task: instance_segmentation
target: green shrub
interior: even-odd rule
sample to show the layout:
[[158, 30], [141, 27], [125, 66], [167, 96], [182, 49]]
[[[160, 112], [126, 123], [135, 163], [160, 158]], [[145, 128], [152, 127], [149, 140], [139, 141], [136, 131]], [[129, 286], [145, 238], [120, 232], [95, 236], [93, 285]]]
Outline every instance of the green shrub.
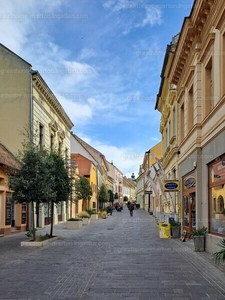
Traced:
[[222, 260], [224, 263], [225, 259], [225, 239], [224, 239], [217, 245], [222, 247], [223, 248], [219, 251], [214, 253], [213, 256], [214, 259], [217, 264], [219, 264]]
[[36, 233], [37, 229], [36, 228], [34, 229], [30, 229], [26, 232], [26, 236], [29, 237], [33, 237], [34, 230]]
[[172, 229], [173, 228], [177, 228], [181, 227], [181, 223], [177, 221], [171, 221], [169, 222]]
[[81, 212], [77, 215], [79, 218], [90, 218], [90, 214], [89, 214], [85, 211], [83, 211]]
[[191, 238], [198, 236], [205, 236], [207, 232], [207, 228], [204, 226], [200, 228], [195, 231], [191, 232], [190, 235]]
[[94, 214], [95, 212], [94, 213], [93, 209], [87, 209], [86, 212], [90, 215]]
[[38, 242], [39, 242], [50, 239], [52, 237], [50, 235], [46, 233], [46, 235], [42, 236], [43, 235], [37, 236], [35, 237], [35, 241]]

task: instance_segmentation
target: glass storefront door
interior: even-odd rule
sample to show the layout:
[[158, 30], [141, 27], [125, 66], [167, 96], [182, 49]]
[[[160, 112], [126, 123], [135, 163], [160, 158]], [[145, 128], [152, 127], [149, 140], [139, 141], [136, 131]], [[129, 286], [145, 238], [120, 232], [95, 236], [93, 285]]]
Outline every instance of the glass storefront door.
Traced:
[[196, 201], [195, 192], [193, 192], [183, 196], [183, 225], [188, 232], [189, 232], [193, 231], [196, 227]]

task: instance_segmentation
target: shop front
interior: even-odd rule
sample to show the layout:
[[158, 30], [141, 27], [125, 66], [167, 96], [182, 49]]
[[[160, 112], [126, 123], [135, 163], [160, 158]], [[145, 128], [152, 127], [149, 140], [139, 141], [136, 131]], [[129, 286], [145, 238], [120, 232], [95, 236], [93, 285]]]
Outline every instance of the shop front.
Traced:
[[210, 218], [209, 229], [210, 233], [218, 235], [225, 235], [225, 154], [224, 154], [209, 164], [208, 168], [209, 182], [209, 212]]
[[196, 176], [195, 172], [192, 172], [187, 175], [183, 177], [182, 182], [183, 191], [182, 192], [182, 205], [183, 211], [182, 209], [183, 214], [182, 218], [183, 222], [183, 229], [187, 231], [187, 232], [191, 232], [196, 229]]
[[0, 144], [0, 235], [11, 235], [9, 234], [22, 231], [26, 231], [27, 221], [27, 207], [26, 203], [22, 204], [18, 204], [14, 201], [13, 196], [13, 191], [9, 187], [9, 174], [14, 174], [20, 168], [20, 164], [15, 158], [4, 146]]
[[12, 233], [20, 232], [22, 231], [26, 231], [27, 217], [27, 207], [26, 203], [20, 204], [15, 203], [12, 197], [12, 192], [10, 191], [1, 191], [0, 194], [0, 208], [1, 206], [0, 215], [1, 219], [0, 230], [0, 234], [3, 235], [9, 235]]

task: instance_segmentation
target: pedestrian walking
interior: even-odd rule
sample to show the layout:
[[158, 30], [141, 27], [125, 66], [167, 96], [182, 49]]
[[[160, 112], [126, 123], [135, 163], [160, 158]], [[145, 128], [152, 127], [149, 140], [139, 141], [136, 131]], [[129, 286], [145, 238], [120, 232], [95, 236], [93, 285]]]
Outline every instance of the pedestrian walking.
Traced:
[[128, 208], [130, 212], [130, 216], [133, 216], [134, 206], [133, 202], [132, 204], [131, 202], [128, 206]]

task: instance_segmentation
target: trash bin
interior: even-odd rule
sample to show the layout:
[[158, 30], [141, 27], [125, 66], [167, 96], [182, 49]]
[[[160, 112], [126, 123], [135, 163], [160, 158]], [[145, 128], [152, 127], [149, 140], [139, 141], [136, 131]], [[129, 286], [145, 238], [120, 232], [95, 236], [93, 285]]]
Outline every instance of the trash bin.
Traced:
[[159, 222], [158, 226], [159, 230], [159, 237], [162, 238], [170, 238], [171, 236], [170, 223], [168, 222]]

